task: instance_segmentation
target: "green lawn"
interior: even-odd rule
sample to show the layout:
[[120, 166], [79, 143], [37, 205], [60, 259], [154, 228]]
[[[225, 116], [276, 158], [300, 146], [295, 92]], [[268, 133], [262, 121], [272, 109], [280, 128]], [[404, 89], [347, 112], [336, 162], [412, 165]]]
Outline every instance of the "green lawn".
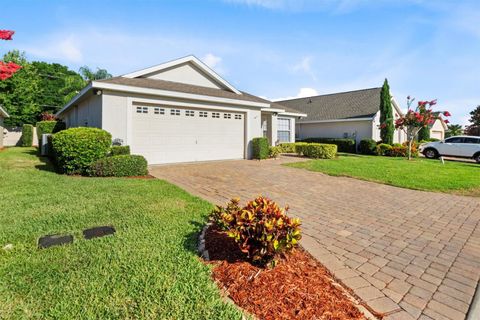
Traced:
[[[242, 316], [235, 307], [222, 301], [216, 286], [210, 279], [209, 269], [198, 260], [195, 251], [197, 235], [212, 205], [166, 182], [159, 180], [140, 180], [121, 178], [87, 178], [63, 176], [49, 171], [49, 166], [39, 161], [33, 148], [10, 148], [0, 153], [0, 319], [206, 319], [238, 319]], [[74, 233], [74, 244], [41, 250], [37, 249], [37, 240], [40, 236], [55, 233]], [[113, 224], [117, 230], [116, 235], [90, 240], [82, 239], [81, 232], [85, 227]], [[15, 247], [8, 252], [1, 248], [10, 243]]]
[[473, 163], [446, 161], [444, 166], [439, 160], [431, 160], [420, 158], [409, 161], [404, 158], [398, 158], [344, 154], [340, 154], [338, 158], [331, 160], [313, 160], [304, 162], [285, 164], [292, 167], [322, 172], [334, 176], [346, 176], [366, 180], [378, 182], [405, 188], [463, 194], [467, 195], [480, 196], [480, 165]]

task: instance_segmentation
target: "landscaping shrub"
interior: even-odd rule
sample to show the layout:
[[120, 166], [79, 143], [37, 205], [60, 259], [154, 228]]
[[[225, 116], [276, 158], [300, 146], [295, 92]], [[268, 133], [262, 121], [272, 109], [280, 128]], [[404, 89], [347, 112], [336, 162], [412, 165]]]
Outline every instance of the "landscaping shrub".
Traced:
[[389, 156], [394, 157], [405, 157], [408, 155], [407, 151], [407, 147], [400, 144], [394, 144], [392, 147], [392, 148], [389, 153]]
[[36, 125], [37, 137], [39, 141], [39, 146], [41, 145], [41, 141], [43, 133], [44, 134], [53, 134], [66, 129], [66, 125], [64, 122], [60, 121], [40, 121], [36, 123]]
[[296, 143], [282, 143], [278, 145], [279, 148], [281, 153], [293, 153], [297, 152], [295, 150]]
[[243, 252], [255, 263], [262, 265], [266, 264], [274, 259], [276, 255], [283, 253], [298, 245], [298, 241], [301, 239], [300, 228], [300, 220], [297, 218], [291, 218], [287, 215], [288, 207], [281, 209], [276, 203], [269, 199], [264, 197], [259, 197], [254, 200], [249, 202], [243, 208], [239, 206], [239, 199], [233, 199], [228, 203], [226, 208], [219, 206], [212, 212], [211, 217], [218, 227], [225, 231], [229, 237], [233, 238]]
[[22, 128], [21, 145], [23, 147], [31, 147], [33, 143], [33, 126], [29, 124], [24, 124]]
[[47, 138], [48, 145], [47, 146], [47, 156], [50, 160], [56, 167], [57, 163], [57, 157], [53, 147], [53, 135], [49, 135]]
[[301, 147], [303, 155], [310, 158], [332, 159], [336, 157], [337, 151], [337, 146], [333, 144], [326, 144], [310, 143], [303, 146]]
[[148, 174], [147, 162], [145, 158], [139, 155], [114, 155], [116, 156], [106, 157], [98, 160], [91, 164], [88, 173], [90, 176], [103, 177], [115, 177], [138, 176], [143, 176]]
[[309, 143], [303, 142], [296, 142], [295, 145], [295, 153], [300, 156], [304, 154], [304, 150], [308, 144]]
[[129, 155], [130, 153], [130, 147], [128, 146], [115, 146], [115, 145], [111, 147], [110, 154], [111, 156], [122, 155]]
[[80, 127], [78, 128], [73, 128], [61, 131], [53, 135], [52, 144], [60, 171], [69, 174], [84, 174], [93, 162], [106, 156], [110, 150], [111, 140], [111, 134], [103, 130], [95, 128]]
[[440, 139], [435, 138], [432, 138], [428, 139], [424, 139], [419, 141], [418, 143], [420, 144], [424, 143], [435, 142], [440, 141]]
[[392, 150], [392, 146], [388, 144], [382, 143], [380, 144], [378, 144], [376, 148], [376, 155], [381, 156], [390, 156], [390, 151]]
[[253, 152], [253, 158], [261, 160], [262, 159], [267, 159], [269, 155], [269, 143], [267, 138], [263, 137], [252, 138]]
[[376, 152], [377, 143], [375, 140], [371, 139], [362, 139], [360, 142], [359, 147], [359, 151], [361, 154], [370, 155], [374, 155]]
[[269, 149], [269, 157], [272, 158], [277, 158], [278, 156], [281, 152], [281, 148], [278, 146], [271, 146]]
[[338, 152], [356, 153], [356, 143], [354, 139], [344, 138], [308, 138], [303, 140], [302, 141], [302, 142], [313, 143], [320, 143], [333, 144], [337, 145], [337, 148]]

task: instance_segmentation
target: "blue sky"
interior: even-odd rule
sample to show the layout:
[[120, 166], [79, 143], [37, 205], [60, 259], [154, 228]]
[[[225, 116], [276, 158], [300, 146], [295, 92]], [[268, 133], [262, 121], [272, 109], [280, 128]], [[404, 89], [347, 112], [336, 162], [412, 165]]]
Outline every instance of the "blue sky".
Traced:
[[196, 55], [241, 90], [272, 99], [336, 92], [381, 86], [384, 78], [388, 77], [394, 97], [405, 108], [405, 96], [410, 95], [420, 100], [438, 98], [438, 109], [448, 110], [453, 114], [451, 122], [466, 124], [469, 111], [480, 103], [480, 1], [414, 0], [274, 0], [106, 1], [36, 1], [16, 0], [2, 3], [2, 10], [9, 15], [2, 15], [0, 29], [12, 29], [16, 31], [13, 41], [1, 43], [0, 54], [12, 49], [25, 50], [29, 59], [63, 63], [76, 70], [83, 65], [105, 68], [116, 76], [190, 54]]

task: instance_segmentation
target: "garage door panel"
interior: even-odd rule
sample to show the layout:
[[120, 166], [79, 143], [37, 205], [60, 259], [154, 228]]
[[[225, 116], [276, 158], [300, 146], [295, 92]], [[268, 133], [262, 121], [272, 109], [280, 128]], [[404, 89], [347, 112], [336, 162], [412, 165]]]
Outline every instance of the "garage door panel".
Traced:
[[[236, 113], [229, 113], [231, 118], [224, 118], [224, 112], [206, 110], [208, 117], [199, 117], [199, 110], [194, 110], [194, 116], [187, 116], [188, 109], [173, 108], [180, 111], [180, 115], [170, 115], [171, 108], [165, 108], [165, 114], [155, 114], [153, 111], [155, 107], [147, 107], [148, 113], [137, 113], [134, 105], [133, 112], [133, 130], [131, 147], [132, 153], [144, 155], [150, 164], [199, 161], [231, 159], [244, 158], [244, 115], [239, 119], [234, 119]], [[212, 118], [212, 112], [220, 113], [220, 118]]]

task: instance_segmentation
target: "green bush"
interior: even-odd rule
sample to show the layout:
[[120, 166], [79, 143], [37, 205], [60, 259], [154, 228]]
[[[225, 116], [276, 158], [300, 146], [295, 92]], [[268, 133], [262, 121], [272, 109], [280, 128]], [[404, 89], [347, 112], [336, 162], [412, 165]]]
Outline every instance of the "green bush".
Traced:
[[278, 147], [279, 147], [281, 153], [293, 153], [297, 152], [295, 150], [296, 143], [282, 143], [277, 146]]
[[378, 144], [376, 148], [376, 155], [381, 156], [390, 156], [390, 153], [392, 149], [392, 146], [388, 144], [380, 143], [382, 144]]
[[112, 156], [121, 155], [129, 155], [130, 153], [130, 147], [128, 146], [112, 146], [110, 151], [110, 155]]
[[336, 157], [337, 151], [337, 146], [333, 144], [325, 144], [311, 143], [301, 147], [303, 155], [310, 158], [332, 159]]
[[313, 143], [333, 144], [337, 145], [337, 148], [338, 152], [356, 153], [356, 143], [354, 139], [344, 138], [306, 138], [308, 139], [303, 139], [302, 142]]
[[103, 130], [95, 128], [80, 127], [78, 128], [73, 128], [61, 131], [53, 135], [52, 144], [57, 159], [57, 163], [61, 172], [68, 174], [85, 174], [90, 165], [97, 160], [105, 157], [110, 150], [111, 140], [111, 134]]
[[440, 139], [434, 138], [430, 138], [428, 139], [421, 140], [417, 143], [422, 144], [422, 143], [435, 142], [440, 141]]
[[362, 139], [360, 142], [359, 147], [359, 151], [361, 154], [370, 155], [374, 155], [376, 152], [377, 143], [375, 140], [371, 139]]
[[299, 219], [287, 216], [287, 212], [288, 208], [283, 209], [270, 199], [262, 197], [259, 197], [254, 200], [247, 203], [245, 207], [239, 207], [239, 199], [234, 199], [228, 203], [226, 208], [219, 206], [212, 212], [211, 217], [218, 227], [226, 232], [229, 237], [233, 238], [240, 248], [243, 253], [244, 251], [253, 262], [260, 265], [264, 265], [273, 260], [277, 256], [297, 246], [301, 236]]
[[269, 148], [269, 157], [272, 158], [276, 158], [278, 157], [281, 152], [282, 154], [280, 146], [272, 146], [270, 147]]
[[56, 167], [57, 163], [57, 157], [53, 147], [53, 135], [49, 135], [47, 138], [47, 144], [48, 142], [47, 149], [47, 156], [50, 160]]
[[21, 145], [23, 147], [31, 147], [33, 143], [33, 126], [29, 124], [24, 124], [22, 128]]
[[396, 144], [392, 146], [392, 148], [389, 153], [389, 156], [394, 157], [406, 157], [408, 154], [407, 147], [400, 144]]
[[297, 153], [297, 155], [302, 156], [304, 152], [305, 147], [309, 144], [305, 142], [296, 142], [295, 145], [295, 153]]
[[263, 137], [252, 138], [253, 156], [254, 157], [252, 158], [261, 160], [263, 159], [267, 159], [269, 155], [269, 143], [267, 138]]
[[98, 160], [91, 164], [88, 170], [88, 174], [91, 176], [100, 177], [116, 177], [139, 176], [143, 176], [148, 174], [147, 161], [143, 156], [137, 155], [114, 155], [116, 156], [106, 157]]
[[40, 121], [36, 123], [36, 125], [37, 137], [39, 141], [39, 146], [41, 145], [41, 141], [43, 133], [44, 134], [53, 134], [63, 130], [65, 130], [66, 126], [64, 122], [60, 121]]

